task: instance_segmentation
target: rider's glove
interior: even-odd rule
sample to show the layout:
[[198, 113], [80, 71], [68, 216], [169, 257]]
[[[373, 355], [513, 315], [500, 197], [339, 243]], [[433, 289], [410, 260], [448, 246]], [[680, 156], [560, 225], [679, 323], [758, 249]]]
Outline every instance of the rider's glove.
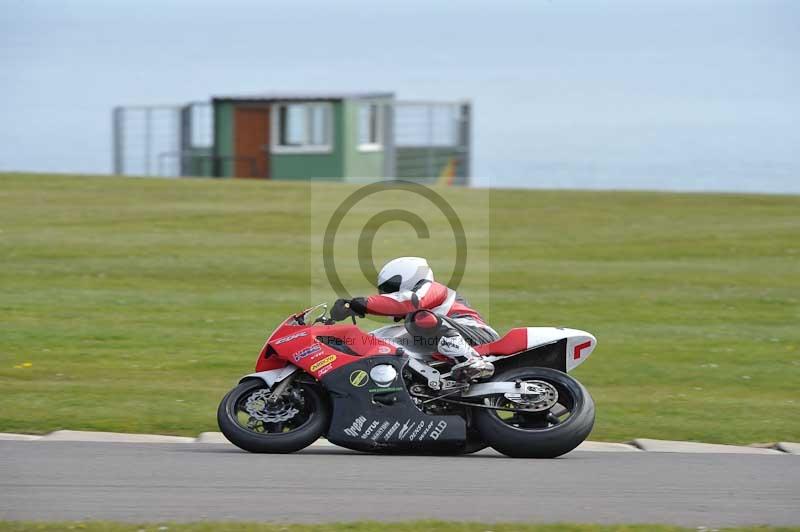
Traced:
[[334, 304], [330, 312], [330, 317], [336, 321], [342, 321], [354, 315], [359, 317], [364, 318], [366, 311], [366, 299], [358, 297], [351, 300], [343, 299], [338, 299]]
[[366, 299], [362, 297], [357, 297], [350, 300], [350, 308], [352, 312], [361, 318], [364, 318], [367, 312], [367, 308]]
[[344, 299], [337, 299], [331, 309], [330, 314], [331, 318], [336, 321], [342, 321], [346, 319], [352, 315], [352, 311], [350, 308], [350, 300]]

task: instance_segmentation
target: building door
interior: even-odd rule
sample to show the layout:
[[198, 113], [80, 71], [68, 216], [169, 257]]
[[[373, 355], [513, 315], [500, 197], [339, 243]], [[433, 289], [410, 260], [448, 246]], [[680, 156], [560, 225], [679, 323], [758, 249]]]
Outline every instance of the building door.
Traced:
[[270, 111], [268, 107], [236, 107], [235, 112], [235, 130], [234, 134], [235, 152], [235, 176], [249, 178], [269, 178]]

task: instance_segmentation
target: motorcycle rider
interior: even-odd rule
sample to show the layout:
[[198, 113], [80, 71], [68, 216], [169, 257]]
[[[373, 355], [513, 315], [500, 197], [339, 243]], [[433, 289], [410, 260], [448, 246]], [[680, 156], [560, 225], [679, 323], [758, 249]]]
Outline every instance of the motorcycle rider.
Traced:
[[425, 259], [417, 257], [401, 257], [389, 261], [380, 271], [377, 282], [378, 295], [337, 300], [331, 310], [331, 317], [338, 321], [346, 319], [353, 313], [362, 317], [367, 314], [393, 317], [398, 320], [419, 309], [429, 310], [436, 314], [447, 316], [450, 323], [444, 321], [438, 334], [437, 352], [453, 360], [455, 364], [452, 369], [452, 376], [460, 381], [488, 377], [494, 373], [494, 366], [479, 355], [472, 346], [497, 340], [499, 336], [495, 330], [485, 323], [477, 311], [469, 307], [466, 301], [453, 290], [434, 280], [433, 272]]

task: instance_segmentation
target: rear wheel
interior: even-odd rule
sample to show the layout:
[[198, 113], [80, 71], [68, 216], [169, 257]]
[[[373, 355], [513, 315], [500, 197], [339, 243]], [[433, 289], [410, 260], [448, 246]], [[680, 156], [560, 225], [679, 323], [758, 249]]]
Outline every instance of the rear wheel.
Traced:
[[483, 441], [480, 437], [480, 435], [471, 429], [468, 428], [467, 433], [467, 438], [464, 447], [459, 454], [463, 455], [472, 454], [480, 451], [487, 448], [488, 444]]
[[327, 431], [331, 417], [328, 399], [323, 390], [317, 386], [305, 383], [292, 383], [278, 399], [272, 399], [270, 390], [262, 380], [250, 380], [242, 383], [228, 393], [222, 400], [219, 406], [217, 416], [219, 427], [228, 440], [244, 450], [256, 453], [289, 453], [303, 449], [315, 441]]
[[[486, 398], [484, 405], [500, 409], [474, 408], [475, 424], [485, 442], [498, 451], [510, 457], [533, 458], [553, 458], [571, 451], [587, 438], [593, 427], [595, 416], [594, 403], [588, 391], [576, 380], [565, 373], [549, 368], [532, 367], [507, 370], [490, 379], [497, 382], [518, 381], [534, 385], [540, 394], [517, 396], [513, 394], [500, 394]], [[502, 408], [530, 410], [530, 412], [514, 412]]]

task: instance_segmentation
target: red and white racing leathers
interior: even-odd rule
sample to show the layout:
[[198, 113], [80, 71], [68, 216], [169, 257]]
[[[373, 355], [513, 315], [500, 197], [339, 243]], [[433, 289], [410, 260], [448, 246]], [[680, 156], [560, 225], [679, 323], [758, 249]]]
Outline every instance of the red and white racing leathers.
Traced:
[[[456, 326], [444, 322], [444, 328], [436, 350], [441, 354], [457, 360], [462, 358], [467, 359], [478, 355], [471, 346], [496, 340], [500, 337], [495, 330], [485, 323], [477, 311], [468, 306], [467, 302], [454, 291], [443, 284], [428, 280], [414, 291], [404, 291], [387, 294], [373, 295], [366, 298], [356, 298], [351, 301], [351, 308], [361, 314], [369, 314], [401, 318], [418, 309], [425, 309], [448, 317]], [[413, 306], [412, 296], [415, 292], [419, 300], [418, 307]]]

